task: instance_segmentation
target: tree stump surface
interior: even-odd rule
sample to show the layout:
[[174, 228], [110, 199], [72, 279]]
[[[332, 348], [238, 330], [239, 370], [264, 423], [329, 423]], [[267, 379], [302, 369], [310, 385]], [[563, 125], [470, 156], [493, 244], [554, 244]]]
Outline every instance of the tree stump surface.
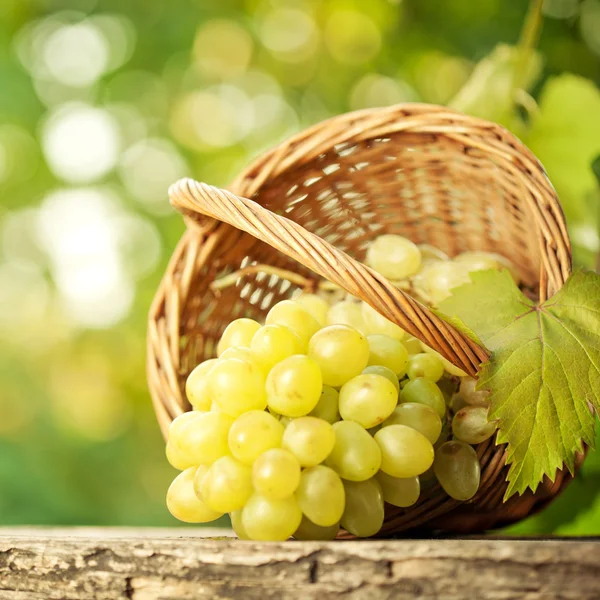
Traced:
[[68, 529], [21, 528], [0, 528], [0, 600], [92, 600], [283, 599], [324, 600], [336, 598], [361, 599], [492, 600], [583, 600], [600, 599], [600, 538], [559, 539], [510, 539], [489, 538], [397, 540], [363, 540], [359, 541], [258, 543], [231, 539], [230, 531], [198, 528], [163, 529], [76, 528]]

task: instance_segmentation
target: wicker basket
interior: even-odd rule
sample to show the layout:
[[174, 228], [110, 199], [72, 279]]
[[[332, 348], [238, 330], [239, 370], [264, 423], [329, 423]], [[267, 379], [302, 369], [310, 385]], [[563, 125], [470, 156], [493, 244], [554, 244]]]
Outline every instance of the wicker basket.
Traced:
[[[255, 273], [216, 296], [208, 287], [215, 278], [254, 263], [268, 264], [315, 278], [323, 276], [366, 302], [473, 376], [488, 352], [361, 263], [370, 240], [383, 233], [398, 233], [418, 243], [431, 243], [451, 255], [470, 249], [498, 251], [514, 262], [526, 290], [543, 300], [561, 288], [571, 271], [570, 244], [561, 207], [540, 163], [518, 139], [497, 125], [437, 106], [410, 104], [345, 114], [309, 128], [256, 159], [232, 184], [229, 192], [187, 179], [171, 186], [171, 204], [185, 215], [188, 227], [175, 251], [150, 311], [148, 341], [148, 380], [161, 430], [165, 433], [172, 419], [190, 408], [183, 390], [187, 375], [199, 362], [214, 355], [217, 340], [228, 322], [244, 315], [260, 320], [274, 303], [290, 296], [297, 288], [288, 281]], [[502, 502], [506, 486], [505, 448], [489, 440], [476, 447], [482, 469], [480, 489], [473, 499], [463, 504], [448, 497], [438, 485], [431, 488], [408, 510], [388, 506], [382, 536], [408, 531], [476, 532], [514, 522], [543, 507], [572, 479], [568, 473], [558, 472], [554, 482], [544, 481], [535, 494], [527, 493]]]

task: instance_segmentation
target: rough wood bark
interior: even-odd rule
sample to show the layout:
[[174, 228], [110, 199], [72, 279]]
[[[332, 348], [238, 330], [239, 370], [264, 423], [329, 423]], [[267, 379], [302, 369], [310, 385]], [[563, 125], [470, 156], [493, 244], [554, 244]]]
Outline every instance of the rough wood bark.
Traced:
[[563, 540], [510, 540], [492, 539], [258, 543], [193, 537], [216, 533], [197, 530], [48, 530], [0, 530], [0, 600], [95, 600], [262, 599], [387, 599], [462, 600], [466, 599], [589, 600], [600, 598], [600, 541], [591, 539]]

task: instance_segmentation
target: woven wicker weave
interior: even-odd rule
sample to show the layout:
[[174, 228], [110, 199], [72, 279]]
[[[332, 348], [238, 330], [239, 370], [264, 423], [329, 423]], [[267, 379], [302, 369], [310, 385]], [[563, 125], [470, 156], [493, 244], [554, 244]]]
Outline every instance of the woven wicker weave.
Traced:
[[[419, 243], [432, 243], [450, 255], [472, 249], [500, 252], [513, 262], [527, 291], [543, 300], [561, 288], [571, 271], [570, 244], [561, 207], [540, 163], [524, 145], [500, 126], [437, 106], [410, 104], [346, 114], [318, 124], [286, 141], [257, 159], [231, 184], [229, 192], [187, 179], [174, 184], [169, 192], [173, 206], [186, 215], [188, 227], [174, 253], [150, 311], [148, 340], [148, 380], [159, 423], [164, 434], [172, 419], [190, 408], [183, 391], [186, 377], [199, 362], [214, 355], [215, 345], [227, 323], [243, 315], [261, 320], [273, 304], [292, 295], [297, 288], [288, 281], [263, 274], [249, 274], [217, 296], [208, 286], [216, 278], [249, 265], [260, 263], [290, 270], [311, 278], [326, 277], [372, 306], [473, 376], [488, 352], [361, 263], [370, 240], [383, 233], [397, 233]], [[501, 503], [506, 487], [505, 448], [488, 440], [477, 447], [482, 469], [480, 490], [467, 504], [452, 500], [437, 485], [424, 492], [417, 504], [407, 510], [389, 507], [381, 536], [406, 531], [476, 531], [513, 522], [542, 507], [570, 481], [570, 474], [559, 472], [554, 483], [545, 481], [535, 494], [526, 493]]]

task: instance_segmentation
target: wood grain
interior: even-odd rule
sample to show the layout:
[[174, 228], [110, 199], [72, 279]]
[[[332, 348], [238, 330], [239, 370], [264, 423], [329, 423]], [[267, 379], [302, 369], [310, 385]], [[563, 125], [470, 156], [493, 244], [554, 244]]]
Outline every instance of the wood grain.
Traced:
[[206, 539], [198, 535], [222, 535], [229, 532], [193, 529], [149, 530], [121, 530], [109, 528], [86, 530], [0, 529], [0, 600], [32, 600], [131, 599], [135, 600], [222, 599], [330, 599], [337, 598], [414, 600], [514, 599], [539, 600], [591, 600], [600, 598], [600, 542], [593, 539], [541, 540], [481, 539], [257, 543], [226, 539]]

